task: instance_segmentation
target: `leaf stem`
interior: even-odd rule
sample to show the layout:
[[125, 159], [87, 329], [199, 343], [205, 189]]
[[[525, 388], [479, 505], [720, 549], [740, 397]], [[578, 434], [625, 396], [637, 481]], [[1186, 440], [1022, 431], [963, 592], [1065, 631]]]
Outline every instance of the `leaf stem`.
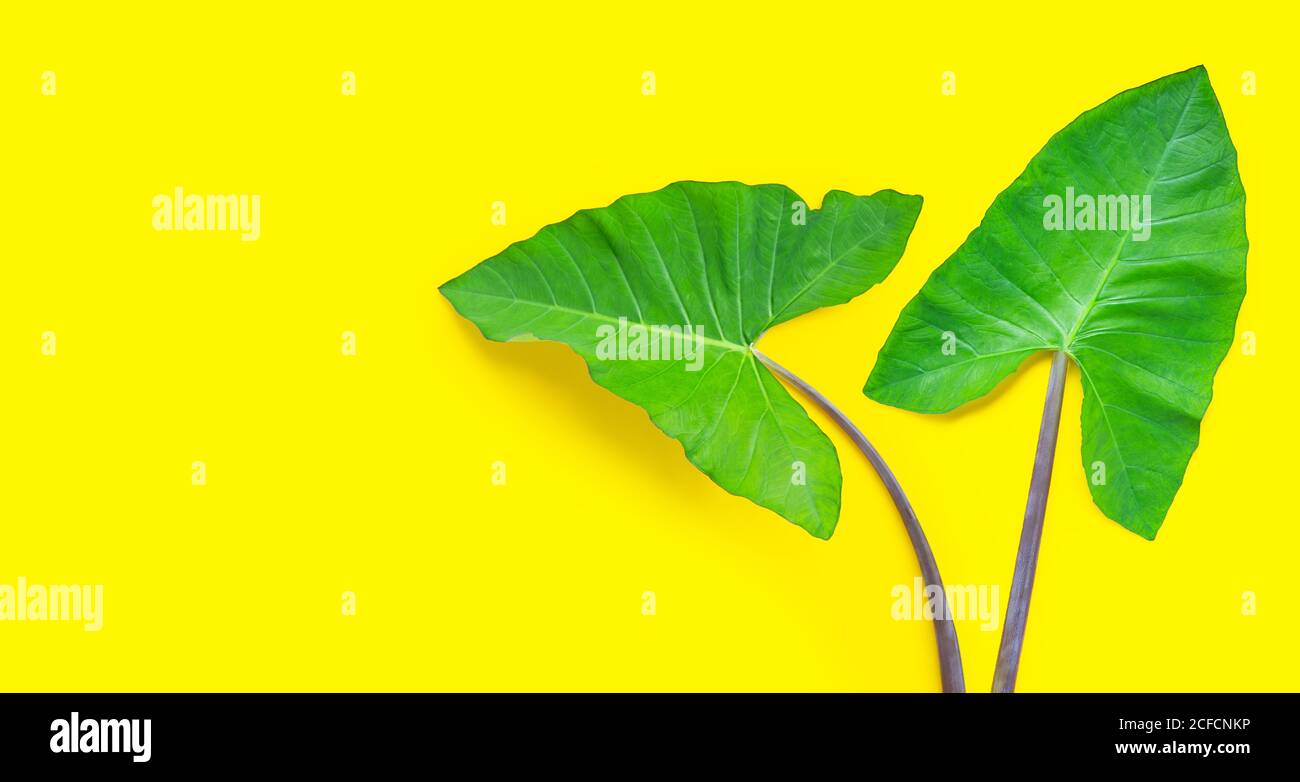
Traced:
[[877, 450], [855, 425], [829, 400], [800, 378], [756, 349], [750, 348], [755, 356], [770, 369], [796, 387], [833, 418], [840, 427], [855, 443], [875, 469], [893, 500], [903, 521], [915, 552], [926, 585], [936, 589], [942, 613], [934, 622], [943, 692], [965, 692], [964, 678], [958, 640], [948, 607], [944, 585], [931, 549], [914, 511], [896, 478]]
[[1053, 357], [1023, 524], [992, 689], [996, 693], [1014, 692], [1038, 556], [1059, 428], [1067, 362], [1066, 353], [1057, 351]]

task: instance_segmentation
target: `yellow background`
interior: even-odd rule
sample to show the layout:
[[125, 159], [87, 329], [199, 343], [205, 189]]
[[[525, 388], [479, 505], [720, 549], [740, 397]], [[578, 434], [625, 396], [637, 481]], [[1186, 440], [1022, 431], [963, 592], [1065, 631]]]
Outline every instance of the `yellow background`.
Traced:
[[[748, 3], [725, 9], [696, 2], [542, 11], [488, 3], [423, 12], [371, 2], [290, 11], [273, 4], [165, 4], [113, 14], [72, 5], [8, 11], [0, 35], [0, 228], [0, 582], [104, 584], [105, 629], [90, 634], [75, 624], [0, 623], [0, 690], [595, 689], [929, 690], [939, 686], [930, 625], [890, 619], [891, 587], [910, 583], [918, 568], [885, 490], [847, 440], [815, 413], [840, 450], [845, 486], [839, 531], [828, 543], [713, 485], [636, 408], [592, 384], [580, 360], [560, 344], [489, 344], [434, 291], [437, 284], [575, 210], [683, 179], [786, 183], [816, 205], [827, 190], [921, 192], [926, 204], [906, 254], [891, 278], [857, 300], [777, 327], [760, 347], [834, 398], [879, 446], [914, 501], [948, 583], [1009, 586], [1048, 368], [1040, 357], [986, 399], [947, 417], [924, 417], [870, 403], [859, 391], [897, 312], [1055, 130], [1120, 90], [1204, 62], [1236, 143], [1248, 198], [1249, 292], [1237, 327], [1257, 334], [1258, 355], [1233, 350], [1219, 372], [1200, 447], [1158, 540], [1150, 544], [1105, 518], [1091, 503], [1079, 457], [1079, 384], [1072, 368], [1019, 689], [1025, 690], [1297, 690], [1296, 354], [1295, 145], [1297, 73], [1292, 12], [1226, 4], [1001, 4], [997, 12], [918, 5]], [[152, 231], [150, 199], [179, 185], [192, 193], [260, 193], [263, 237]], [[970, 689], [987, 689], [1001, 632], [958, 623]], [[207, 462], [207, 486], [190, 485], [191, 461]], [[342, 331], [357, 333], [358, 356], [341, 355]], [[40, 355], [43, 331], [57, 332], [57, 356]], [[57, 96], [39, 93], [44, 70], [57, 73]], [[358, 95], [341, 95], [342, 71], [356, 72]], [[1258, 95], [1242, 95], [1241, 73], [1258, 73]], [[507, 486], [491, 485], [493, 461], [507, 462]], [[656, 72], [658, 95], [640, 94], [644, 70]], [[342, 592], [357, 593], [357, 616], [341, 614]], [[657, 615], [642, 616], [642, 592], [657, 593]], [[507, 203], [507, 225], [489, 222], [495, 200]], [[940, 95], [945, 70], [956, 72], [957, 95]], [[1258, 615], [1242, 615], [1244, 591], [1257, 593]]]

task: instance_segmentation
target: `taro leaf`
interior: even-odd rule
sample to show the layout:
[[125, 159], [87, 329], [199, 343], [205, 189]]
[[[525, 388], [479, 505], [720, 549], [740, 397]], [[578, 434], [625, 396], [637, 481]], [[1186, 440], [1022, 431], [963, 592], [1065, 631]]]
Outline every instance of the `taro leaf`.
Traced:
[[[900, 315], [865, 386], [865, 394], [878, 401], [918, 412], [943, 413], [988, 392], [1037, 350], [1065, 351], [1078, 366], [1083, 387], [1082, 456], [1094, 500], [1107, 516], [1142, 536], [1153, 540], [1171, 504], [1199, 438], [1200, 422], [1210, 402], [1214, 374], [1234, 339], [1234, 323], [1245, 292], [1245, 200], [1234, 149], [1204, 67], [1197, 67], [1122, 93], [1079, 117], [1050, 139], [1025, 170], [991, 205], [979, 226], [933, 274]], [[1118, 196], [1150, 196], [1150, 210], [1121, 215]], [[1080, 194], [1095, 200], [1091, 222]], [[1097, 230], [1104, 210], [1107, 230]]]
[[[439, 290], [491, 340], [533, 338], [564, 342], [586, 361], [594, 382], [645, 409], [656, 426], [681, 443], [689, 460], [726, 490], [772, 510], [822, 539], [831, 536], [838, 518], [841, 482], [838, 458], [832, 444], [750, 349], [769, 327], [820, 307], [848, 301], [883, 279], [900, 259], [923, 199], [886, 190], [867, 197], [832, 190], [820, 210], [810, 210], [794, 192], [781, 185], [679, 182], [656, 192], [625, 196], [604, 208], [584, 210], [510, 247], [443, 285]], [[679, 336], [691, 333], [703, 335], [697, 343]], [[652, 342], [668, 348], [649, 354]]]

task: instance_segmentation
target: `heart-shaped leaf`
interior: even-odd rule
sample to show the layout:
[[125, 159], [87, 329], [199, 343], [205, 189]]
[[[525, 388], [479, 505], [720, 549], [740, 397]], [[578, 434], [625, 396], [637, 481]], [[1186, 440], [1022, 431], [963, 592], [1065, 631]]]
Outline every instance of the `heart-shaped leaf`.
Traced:
[[655, 192], [622, 197], [608, 207], [581, 211], [488, 259], [439, 288], [457, 310], [493, 341], [533, 338], [564, 342], [584, 358], [595, 382], [645, 409], [659, 428], [682, 444], [688, 459], [723, 488], [774, 511], [820, 538], [831, 536], [838, 518], [841, 481], [838, 458], [830, 441], [750, 350], [767, 328], [817, 308], [847, 302], [887, 276], [901, 256], [923, 199], [886, 190], [866, 197], [832, 190], [820, 210], [811, 210], [791, 189], [779, 185], [679, 182]]
[[866, 384], [865, 393], [877, 401], [920, 412], [943, 413], [986, 393], [1037, 350], [1065, 351], [1079, 367], [1083, 388], [1083, 461], [1095, 502], [1111, 519], [1152, 540], [1169, 509], [1199, 438], [1200, 423], [1210, 401], [1213, 377], [1233, 340], [1235, 320], [1245, 292], [1245, 198], [1226, 124], [1203, 66], [1125, 92], [1085, 113], [1054, 135], [1023, 172], [991, 205], [979, 227], [934, 273], [901, 314]]

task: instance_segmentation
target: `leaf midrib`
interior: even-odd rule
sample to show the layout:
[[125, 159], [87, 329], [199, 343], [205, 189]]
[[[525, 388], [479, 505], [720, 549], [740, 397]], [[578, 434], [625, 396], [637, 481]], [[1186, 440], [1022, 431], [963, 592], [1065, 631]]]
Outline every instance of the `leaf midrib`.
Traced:
[[[1120, 242], [1087, 306], [1082, 309], [1075, 325], [1065, 340], [1062, 349], [1080, 369], [1083, 381], [1090, 387], [1097, 401], [1098, 409], [1116, 456], [1119, 461], [1120, 472], [1125, 478], [1124, 483], [1133, 502], [1141, 503], [1127, 463], [1120, 445], [1120, 441], [1115, 435], [1106, 404], [1097, 385], [1092, 379], [1084, 364], [1075, 353], [1075, 340], [1083, 324], [1087, 322], [1098, 303], [1101, 295], [1114, 271], [1119, 266], [1120, 258], [1132, 234], [1131, 226]], [[1179, 117], [1172, 130], [1170, 140], [1166, 145], [1158, 162], [1153, 168], [1147, 185], [1142, 192], [1148, 192], [1154, 185], [1171, 149], [1179, 138], [1178, 134], [1196, 95], [1199, 83], [1190, 90]]]
[[[1066, 352], [1078, 363], [1078, 359], [1072, 351], [1076, 337], [1083, 324], [1087, 322], [1096, 306], [1111, 276], [1119, 264], [1121, 256], [1133, 233], [1131, 225], [1126, 231], [1087, 305], [1082, 308], [1076, 323], [1063, 343], [1062, 350]], [[1170, 140], [1166, 145], [1158, 162], [1153, 168], [1147, 185], [1141, 192], [1148, 193], [1155, 183], [1171, 149], [1180, 138], [1178, 134], [1197, 93], [1200, 84], [1198, 81], [1189, 92], [1179, 117], [1172, 130]]]
[[[592, 311], [581, 310], [556, 303], [535, 301], [514, 296], [509, 296], [479, 291], [464, 291], [469, 294], [540, 307], [544, 309], [574, 314], [599, 320], [613, 324], [617, 324], [621, 318], [629, 324], [641, 326], [652, 331], [661, 332], [667, 329], [664, 324], [652, 324], [624, 316], [616, 317]], [[729, 341], [710, 338], [706, 336], [696, 337], [700, 342], [723, 349], [740, 352], [750, 352], [752, 346], [739, 344]]]

